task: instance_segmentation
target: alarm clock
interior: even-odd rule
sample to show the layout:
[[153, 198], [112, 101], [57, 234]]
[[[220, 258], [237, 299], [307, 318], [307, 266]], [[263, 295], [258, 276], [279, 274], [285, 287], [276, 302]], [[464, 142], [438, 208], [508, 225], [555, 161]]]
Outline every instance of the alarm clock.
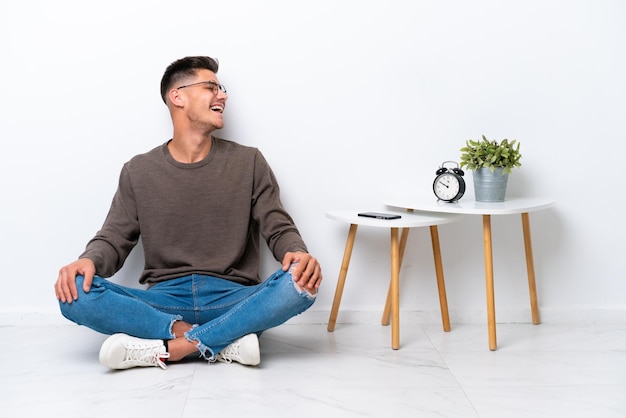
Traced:
[[[433, 185], [433, 191], [438, 200], [449, 202], [457, 202], [464, 194], [466, 186], [463, 178], [464, 172], [459, 167], [458, 163], [451, 161], [445, 161], [436, 172], [436, 176]], [[449, 162], [457, 166], [449, 169], [444, 166]]]

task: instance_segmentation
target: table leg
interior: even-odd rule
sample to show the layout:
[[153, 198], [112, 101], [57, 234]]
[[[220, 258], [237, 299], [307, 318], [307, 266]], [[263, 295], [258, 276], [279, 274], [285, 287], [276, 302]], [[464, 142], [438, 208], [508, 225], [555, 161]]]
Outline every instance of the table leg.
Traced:
[[538, 306], [535, 275], [530, 227], [529, 215], [527, 212], [521, 214], [525, 249], [527, 269], [530, 298], [532, 321], [534, 325], [540, 324], [540, 320]]
[[438, 228], [435, 224], [430, 227], [431, 238], [434, 260], [439, 296], [443, 327], [444, 331], [450, 331], [450, 324], [447, 300], [441, 256]]
[[358, 224], [351, 224], [348, 235], [338, 280], [335, 294], [327, 328], [328, 332], [333, 332], [335, 327], [337, 317], [340, 303], [347, 274], [351, 256], [355, 240]]
[[[389, 325], [391, 312], [391, 297], [392, 293], [391, 284], [391, 280], [390, 282], [388, 292], [385, 304], [381, 321], [381, 324], [385, 326]], [[410, 229], [411, 228], [403, 228], [400, 240], [399, 249], [399, 269], [401, 267]]]
[[491, 215], [483, 215], [483, 228], [484, 250], [485, 275], [486, 281], [487, 314], [488, 318], [489, 349], [493, 351], [497, 349], [496, 332], [495, 303], [494, 294], [493, 260], [492, 247], [491, 220]]
[[392, 349], [399, 349], [400, 344], [399, 327], [399, 273], [400, 265], [398, 235], [398, 228], [391, 228], [391, 292], [392, 328]]

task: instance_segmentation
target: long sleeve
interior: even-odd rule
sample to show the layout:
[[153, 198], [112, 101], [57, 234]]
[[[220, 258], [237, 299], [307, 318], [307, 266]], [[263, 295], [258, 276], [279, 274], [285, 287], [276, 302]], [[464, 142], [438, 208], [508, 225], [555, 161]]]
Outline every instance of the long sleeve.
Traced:
[[127, 168], [125, 165], [120, 174], [118, 188], [115, 194], [109, 211], [102, 228], [88, 244], [80, 258], [89, 258], [94, 262], [97, 274], [103, 277], [110, 277], [121, 268], [133, 247], [137, 244], [140, 230], [133, 192]]
[[277, 261], [281, 261], [287, 251], [308, 251], [291, 217], [284, 208], [280, 199], [280, 188], [273, 172], [259, 151], [255, 159], [254, 183], [252, 205], [252, 215], [260, 227], [260, 232]]

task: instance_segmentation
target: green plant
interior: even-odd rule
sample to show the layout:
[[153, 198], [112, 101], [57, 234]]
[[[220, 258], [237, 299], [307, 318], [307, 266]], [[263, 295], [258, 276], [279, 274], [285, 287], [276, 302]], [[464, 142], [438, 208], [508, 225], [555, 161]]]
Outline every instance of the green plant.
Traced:
[[482, 134], [482, 140], [477, 141], [471, 140], [466, 141], [466, 146], [460, 149], [461, 153], [462, 151], [460, 164], [461, 168], [466, 167], [470, 170], [477, 170], [480, 168], [489, 168], [492, 172], [499, 167], [503, 168], [503, 173], [511, 173], [514, 167], [521, 167], [520, 160], [522, 156], [519, 151], [520, 143], [515, 140], [510, 141], [506, 138], [499, 142], [495, 140], [489, 140]]

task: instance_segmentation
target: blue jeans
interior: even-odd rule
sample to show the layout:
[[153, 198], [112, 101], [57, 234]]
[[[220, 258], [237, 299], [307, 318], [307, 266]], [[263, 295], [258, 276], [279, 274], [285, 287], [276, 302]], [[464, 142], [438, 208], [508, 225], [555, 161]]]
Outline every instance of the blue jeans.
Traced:
[[202, 357], [212, 361], [215, 355], [238, 338], [251, 333], [259, 334], [268, 329], [279, 325], [309, 308], [314, 302], [316, 297], [295, 284], [290, 270], [284, 272], [281, 268], [260, 285], [247, 286], [216, 277], [195, 274], [161, 282], [146, 290], [126, 287], [96, 276], [89, 292], [82, 291], [83, 276], [77, 276], [78, 299], [70, 303], [60, 303], [61, 313], [69, 320], [105, 334], [124, 333], [141, 338], [169, 340], [175, 338], [172, 332], [172, 326], [175, 321], [182, 320], [194, 326], [184, 335], [190, 341], [199, 341], [197, 347]]

